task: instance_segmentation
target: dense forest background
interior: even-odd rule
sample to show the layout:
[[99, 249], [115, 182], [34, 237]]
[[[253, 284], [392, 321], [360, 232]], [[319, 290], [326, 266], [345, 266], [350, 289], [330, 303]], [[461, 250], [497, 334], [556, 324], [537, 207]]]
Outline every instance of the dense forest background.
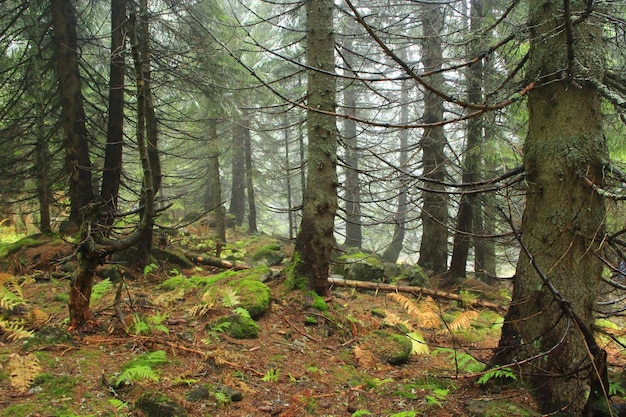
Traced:
[[[28, 233], [57, 231], [77, 237], [78, 267], [70, 301], [71, 328], [80, 328], [92, 319], [88, 310], [94, 270], [113, 253], [132, 250], [135, 265], [146, 267], [155, 239], [181, 231], [210, 234], [224, 241], [226, 226], [285, 237], [295, 242], [295, 256], [287, 272], [294, 288], [309, 287], [322, 296], [330, 296], [327, 278], [333, 254], [356, 250], [375, 254], [387, 262], [416, 263], [443, 287], [451, 289], [469, 275], [488, 284], [513, 288], [512, 302], [493, 366], [516, 364], [527, 371], [526, 358], [542, 357], [531, 368], [531, 384], [543, 386], [547, 374], [559, 381], [536, 397], [542, 411], [589, 409], [586, 397], [573, 394], [594, 387], [589, 364], [601, 365], [602, 353], [591, 335], [600, 288], [623, 288], [621, 270], [626, 261], [623, 207], [626, 87], [626, 7], [619, 1], [546, 0], [380, 1], [201, 1], [114, 0], [110, 2], [58, 0], [0, 1], [0, 73], [0, 225]], [[605, 316], [622, 310], [618, 305], [601, 311]], [[542, 318], [532, 323], [524, 320], [537, 314]], [[570, 377], [586, 369], [585, 378]]]

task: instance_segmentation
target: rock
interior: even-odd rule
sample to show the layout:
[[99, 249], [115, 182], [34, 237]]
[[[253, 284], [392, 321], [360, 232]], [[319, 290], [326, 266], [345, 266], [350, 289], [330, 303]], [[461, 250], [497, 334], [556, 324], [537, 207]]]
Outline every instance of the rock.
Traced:
[[469, 414], [468, 415], [472, 417], [485, 417], [506, 416], [537, 417], [542, 415], [532, 410], [528, 409], [509, 400], [503, 399], [490, 398], [488, 399], [470, 399], [467, 404]]
[[243, 394], [241, 391], [219, 384], [212, 386], [209, 384], [205, 384], [203, 385], [195, 386], [186, 396], [187, 401], [196, 402], [203, 400], [207, 400], [211, 398], [216, 391], [225, 395], [233, 402], [241, 401], [243, 398]]
[[378, 330], [371, 333], [364, 339], [364, 343], [361, 347], [368, 350], [373, 353], [381, 360], [393, 365], [399, 365], [407, 362], [410, 356], [412, 349], [412, 343], [410, 339], [403, 335], [383, 330]]
[[180, 403], [169, 400], [164, 394], [150, 392], [146, 392], [139, 398], [135, 404], [135, 407], [143, 411], [146, 417], [187, 417], [187, 413]]

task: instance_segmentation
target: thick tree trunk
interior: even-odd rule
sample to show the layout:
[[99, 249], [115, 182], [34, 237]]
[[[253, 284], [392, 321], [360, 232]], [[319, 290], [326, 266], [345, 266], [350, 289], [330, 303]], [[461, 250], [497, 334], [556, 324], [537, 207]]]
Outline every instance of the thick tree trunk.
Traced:
[[[446, 175], [446, 157], [444, 151], [446, 141], [443, 126], [436, 126], [425, 129], [421, 140], [423, 176], [428, 179], [424, 184], [425, 190], [422, 194], [422, 206], [421, 217], [423, 230], [418, 264], [436, 274], [444, 273], [447, 269], [448, 243], [448, 201], [440, 182], [444, 180]], [[443, 61], [443, 57], [440, 34], [443, 29], [443, 15], [440, 4], [425, 3], [420, 6], [422, 10], [423, 52], [422, 61], [425, 71], [434, 71], [440, 69]], [[443, 99], [434, 93], [426, 91], [424, 95], [424, 104], [423, 123], [436, 123], [443, 120]], [[442, 73], [431, 76], [431, 84], [439, 89], [444, 87], [444, 79]]]
[[[587, 78], [602, 79], [603, 59], [602, 26], [587, 16], [572, 28], [573, 43], [563, 23], [574, 16], [585, 16], [585, 1], [568, 2], [573, 16], [563, 16], [563, 1], [532, 0], [529, 5], [530, 53], [528, 73], [538, 79], [538, 84], [529, 94], [529, 130], [524, 146], [524, 164], [528, 187], [526, 208], [523, 215], [522, 240], [536, 264], [589, 329], [593, 321], [592, 311], [603, 266], [596, 254], [599, 239], [603, 234], [605, 211], [603, 198], [586, 185], [585, 177], [602, 186], [602, 167], [607, 151], [602, 132], [602, 109], [599, 94]], [[511, 306], [504, 325], [495, 363], [503, 364], [525, 360], [521, 374], [532, 384], [533, 394], [542, 412], [565, 416], [580, 416], [584, 407], [590, 369], [589, 347], [575, 323], [561, 310], [525, 253], [519, 256]]]
[[126, 0], [111, 0], [111, 55], [109, 89], [109, 112], [102, 185], [100, 196], [107, 215], [101, 222], [107, 227], [113, 224], [113, 215], [117, 208], [118, 196], [121, 179], [123, 144], [124, 111], [125, 63], [124, 53], [126, 34]]
[[337, 132], [335, 118], [317, 111], [334, 113], [336, 92], [335, 79], [330, 73], [334, 73], [333, 0], [310, 0], [306, 2], [307, 24], [307, 39], [306, 43], [307, 63], [312, 68], [318, 68], [325, 72], [319, 72], [314, 69], [307, 70], [308, 79], [307, 124], [309, 142], [308, 149], [308, 164], [307, 185], [300, 230], [296, 239], [293, 261], [293, 279], [298, 283], [305, 281], [311, 289], [323, 296], [330, 296], [328, 280], [331, 252], [334, 246], [334, 220], [337, 209], [337, 176], [336, 169], [337, 147]]
[[54, 37], [56, 48], [55, 55], [62, 111], [61, 115], [64, 133], [65, 167], [69, 185], [70, 209], [69, 221], [77, 225], [82, 222], [81, 209], [93, 201], [91, 163], [89, 154], [88, 135], [85, 123], [85, 115], [79, 70], [79, 61], [76, 30], [76, 14], [72, 0], [52, 0], [51, 5], [52, 21], [54, 28]]

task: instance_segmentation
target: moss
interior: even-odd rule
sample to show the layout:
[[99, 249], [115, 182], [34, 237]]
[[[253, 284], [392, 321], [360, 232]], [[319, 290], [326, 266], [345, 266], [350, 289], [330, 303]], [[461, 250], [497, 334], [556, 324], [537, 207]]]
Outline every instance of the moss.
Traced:
[[343, 254], [335, 260], [334, 272], [345, 277], [346, 279], [366, 281], [381, 281], [385, 275], [385, 268], [383, 263], [379, 258], [374, 255], [361, 252]]
[[395, 365], [401, 364], [407, 362], [411, 353], [412, 347], [412, 343], [410, 339], [403, 335], [392, 333], [382, 330], [377, 330], [368, 335], [365, 340], [365, 348], [372, 352], [382, 360], [390, 364]]
[[254, 253], [253, 257], [253, 261], [259, 261], [264, 260], [270, 265], [277, 265], [281, 264], [285, 257], [285, 254], [280, 250], [282, 249], [281, 245], [276, 243], [266, 245], [262, 246]]
[[146, 392], [136, 402], [135, 406], [142, 411], [147, 416], [172, 417], [186, 417], [187, 413], [181, 405], [171, 400], [161, 393], [151, 392]]
[[297, 252], [295, 252], [289, 265], [285, 269], [285, 276], [286, 274], [285, 284], [286, 288], [290, 290], [305, 290], [308, 285], [308, 279], [304, 276], [297, 273], [297, 266], [302, 263], [301, 255]]
[[311, 307], [319, 311], [324, 312], [328, 310], [328, 306], [324, 299], [319, 295], [313, 291], [312, 291], [308, 294], [312, 297], [311, 300]]
[[31, 236], [22, 239], [16, 242], [7, 244], [0, 245], [0, 258], [4, 258], [8, 256], [17, 252], [24, 247], [36, 247], [44, 244], [47, 241], [43, 239], [37, 239], [35, 235], [35, 237]]
[[259, 327], [257, 323], [249, 316], [238, 314], [233, 314], [229, 316], [219, 319], [216, 324], [217, 326], [228, 321], [229, 325], [226, 330], [231, 337], [238, 339], [254, 339], [258, 337]]
[[252, 319], [256, 319], [262, 316], [269, 308], [271, 297], [271, 291], [269, 287], [261, 282], [251, 279], [243, 279], [235, 283], [234, 287], [240, 300], [240, 305], [248, 311]]

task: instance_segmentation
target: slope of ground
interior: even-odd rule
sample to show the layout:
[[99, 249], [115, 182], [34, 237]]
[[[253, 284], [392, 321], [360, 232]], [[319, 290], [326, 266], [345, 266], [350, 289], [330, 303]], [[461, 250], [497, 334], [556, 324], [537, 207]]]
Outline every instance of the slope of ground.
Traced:
[[[21, 295], [26, 303], [15, 308], [11, 316], [20, 318], [24, 330], [33, 329], [34, 337], [12, 341], [6, 328], [0, 350], [0, 416], [131, 416], [154, 415], [145, 405], [147, 394], [166, 396], [174, 415], [205, 416], [409, 416], [532, 415], [530, 396], [524, 389], [500, 383], [511, 378], [504, 371], [499, 378], [487, 373], [488, 387], [477, 383], [498, 339], [502, 317], [493, 311], [466, 309], [460, 302], [349, 288], [333, 288], [333, 299], [324, 303], [298, 291], [287, 291], [279, 274], [272, 275], [266, 283], [271, 289], [270, 309], [257, 319], [258, 338], [234, 339], [216, 319], [237, 310], [238, 298], [229, 286], [221, 289], [219, 302], [202, 309], [208, 287], [193, 283], [219, 272], [213, 268], [199, 267], [192, 270], [157, 270], [123, 280], [121, 284], [98, 280], [91, 306], [102, 328], [97, 334], [66, 334], [68, 278], [40, 278], [47, 273], [19, 275]], [[414, 351], [405, 363], [391, 365], [373, 337], [380, 329], [412, 339]], [[162, 284], [168, 280], [179, 283], [173, 287]]]

